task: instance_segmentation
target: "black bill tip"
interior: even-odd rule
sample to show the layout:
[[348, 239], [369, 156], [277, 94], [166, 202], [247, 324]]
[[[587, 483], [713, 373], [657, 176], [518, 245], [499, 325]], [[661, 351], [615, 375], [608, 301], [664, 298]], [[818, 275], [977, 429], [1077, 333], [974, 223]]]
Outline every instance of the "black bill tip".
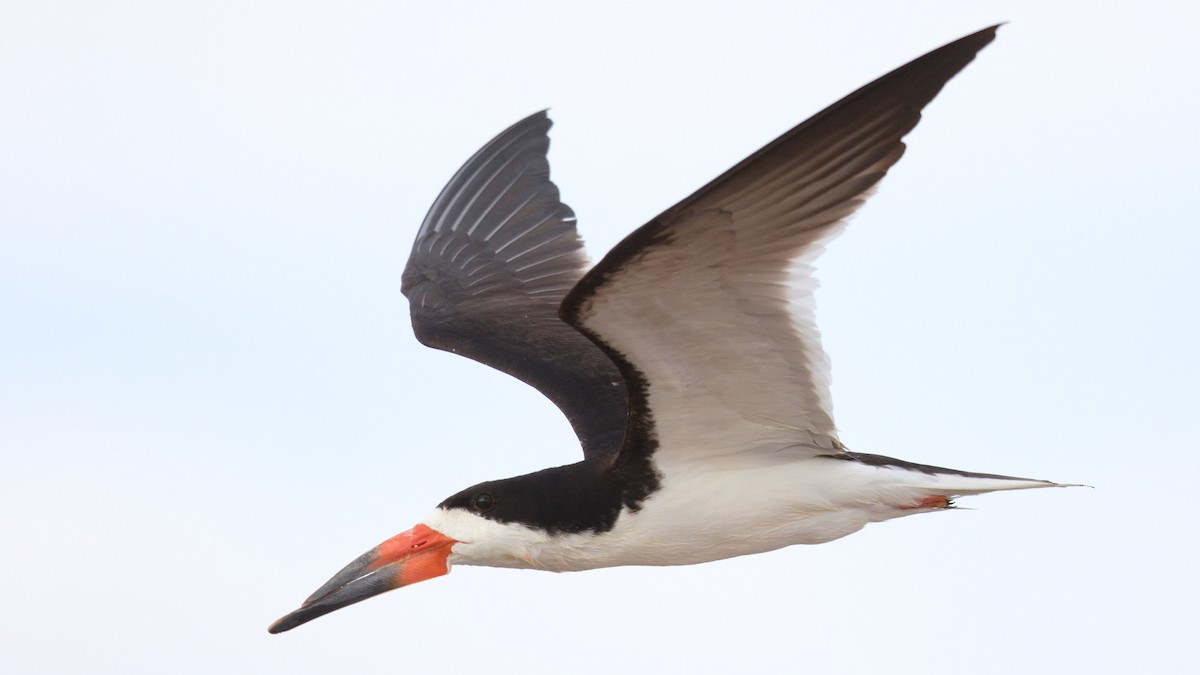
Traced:
[[319, 617], [342, 608], [396, 588], [399, 569], [394, 566], [389, 566], [331, 591], [315, 600], [310, 598], [303, 606], [274, 622], [268, 629], [268, 633], [275, 634], [285, 632]]

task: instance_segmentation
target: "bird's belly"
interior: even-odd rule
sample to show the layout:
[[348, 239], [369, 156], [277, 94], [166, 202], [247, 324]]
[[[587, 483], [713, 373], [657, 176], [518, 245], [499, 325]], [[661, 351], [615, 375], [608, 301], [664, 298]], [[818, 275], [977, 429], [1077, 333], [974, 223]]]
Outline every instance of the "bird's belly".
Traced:
[[796, 544], [820, 544], [851, 534], [869, 523], [907, 514], [894, 505], [910, 498], [906, 495], [892, 495], [874, 475], [879, 471], [853, 462], [825, 459], [816, 459], [756, 466], [734, 465], [726, 467], [711, 464], [675, 466], [663, 471], [662, 486], [636, 511], [624, 510], [611, 531], [557, 536], [537, 557], [539, 566], [561, 572], [619, 565], [678, 565], [698, 563], [769, 551]]

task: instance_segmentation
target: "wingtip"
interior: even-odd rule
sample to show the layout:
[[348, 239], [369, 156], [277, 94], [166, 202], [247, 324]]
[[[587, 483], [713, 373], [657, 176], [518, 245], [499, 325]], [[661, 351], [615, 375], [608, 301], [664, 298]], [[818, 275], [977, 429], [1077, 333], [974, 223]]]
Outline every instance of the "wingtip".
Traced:
[[549, 114], [551, 108], [543, 108], [529, 115], [515, 125], [514, 126], [534, 121], [543, 121], [547, 123], [548, 127], [553, 125], [553, 121]]
[[973, 52], [977, 53], [983, 49], [992, 42], [995, 38], [999, 29], [1008, 22], [1000, 22], [987, 27], [965, 35], [944, 45], [940, 48], [932, 51], [927, 56], [934, 54], [955, 46], [960, 46], [973, 45]]
[[1007, 21], [1001, 21], [979, 30], [965, 37], [970, 37], [988, 34], [994, 36], [1000, 28], [1008, 23]]
[[949, 44], [976, 42], [982, 40], [982, 44], [977, 47], [976, 51], [981, 50], [995, 39], [998, 31], [1006, 22], [1001, 22], [987, 27], [965, 36]]

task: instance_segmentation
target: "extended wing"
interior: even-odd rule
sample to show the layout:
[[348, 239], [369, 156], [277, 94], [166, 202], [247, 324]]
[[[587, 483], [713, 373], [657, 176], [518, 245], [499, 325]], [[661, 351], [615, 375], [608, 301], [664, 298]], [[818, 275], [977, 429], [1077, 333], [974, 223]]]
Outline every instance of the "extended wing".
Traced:
[[630, 235], [589, 272], [564, 301], [563, 317], [589, 335], [617, 361], [631, 386], [631, 422], [623, 453], [657, 452], [656, 461], [702, 459], [736, 452], [840, 454], [830, 405], [828, 364], [814, 320], [812, 262], [905, 150], [901, 139], [917, 124], [923, 107], [995, 36], [995, 26], [946, 45], [876, 80], [802, 123]]
[[552, 400], [568, 417], [588, 457], [617, 453], [624, 430], [628, 410], [625, 384], [615, 364], [593, 342], [558, 317], [559, 304], [571, 287], [583, 276], [588, 263], [571, 209], [559, 201], [559, 191], [549, 178], [547, 130], [552, 125], [544, 111], [520, 121], [484, 146], [456, 173], [433, 204], [418, 233], [403, 278], [403, 293], [408, 297], [414, 331], [421, 343], [483, 362], [528, 383]]

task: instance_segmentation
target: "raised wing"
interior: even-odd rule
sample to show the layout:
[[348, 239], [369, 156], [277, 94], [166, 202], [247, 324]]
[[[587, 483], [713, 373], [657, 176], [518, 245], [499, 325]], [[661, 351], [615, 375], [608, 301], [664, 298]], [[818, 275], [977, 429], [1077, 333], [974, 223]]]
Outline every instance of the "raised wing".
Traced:
[[814, 320], [812, 262], [904, 151], [903, 137], [919, 122], [922, 108], [995, 36], [995, 26], [940, 48], [863, 87], [788, 132], [627, 237], [584, 277], [564, 301], [563, 318], [589, 335], [612, 356], [631, 385], [631, 416], [622, 456], [653, 452], [659, 462], [747, 452], [833, 454], [843, 452], [836, 438], [829, 393], [829, 367]]
[[414, 332], [421, 343], [483, 362], [530, 384], [553, 401], [569, 419], [588, 458], [618, 452], [628, 412], [626, 386], [615, 364], [591, 341], [559, 318], [557, 309], [566, 293], [583, 275], [588, 263], [571, 209], [559, 201], [559, 191], [549, 178], [547, 131], [552, 123], [543, 111], [511, 126], [476, 153], [454, 176], [435, 201], [418, 232], [403, 278], [402, 290], [409, 300]]

